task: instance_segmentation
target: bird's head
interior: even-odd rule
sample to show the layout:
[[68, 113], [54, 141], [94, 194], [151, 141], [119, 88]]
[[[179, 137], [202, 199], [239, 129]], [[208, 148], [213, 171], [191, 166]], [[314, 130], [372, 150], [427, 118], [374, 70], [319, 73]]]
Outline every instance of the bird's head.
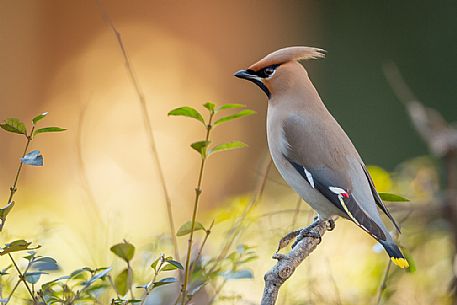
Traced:
[[298, 62], [300, 60], [323, 58], [325, 55], [325, 50], [311, 47], [296, 46], [281, 49], [269, 54], [259, 61], [249, 67], [245, 70], [241, 70], [235, 73], [234, 76], [251, 81], [261, 88], [269, 98], [275, 90], [283, 87], [283, 86], [291, 81], [298, 67], [302, 73], [304, 70]]

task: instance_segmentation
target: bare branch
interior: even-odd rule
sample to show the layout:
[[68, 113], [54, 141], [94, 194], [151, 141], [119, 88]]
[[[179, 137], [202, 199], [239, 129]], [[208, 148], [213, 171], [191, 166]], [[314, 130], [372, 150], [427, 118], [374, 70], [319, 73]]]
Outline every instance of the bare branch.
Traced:
[[405, 106], [415, 128], [419, 134], [428, 145], [432, 153], [440, 157], [447, 155], [448, 153], [457, 151], [457, 130], [444, 119], [440, 113], [433, 109], [424, 106], [414, 95], [404, 80], [395, 63], [384, 64], [384, 74], [389, 84], [397, 97]]
[[115, 26], [111, 18], [103, 5], [102, 0], [96, 0], [101, 16], [104, 21], [110, 28], [114, 34], [126, 65], [127, 71], [138, 98], [139, 103], [141, 107], [144, 123], [147, 139], [148, 137], [150, 151], [158, 171], [160, 181], [165, 199], [170, 232], [173, 245], [175, 258], [180, 258], [174, 223], [171, 200], [168, 189], [167, 188], [164, 174], [157, 150], [148, 108], [144, 94], [137, 78], [120, 33]]
[[264, 277], [265, 282], [265, 286], [262, 298], [261, 305], [274, 305], [276, 302], [280, 288], [291, 276], [295, 270], [304, 260], [310, 253], [314, 251], [320, 242], [322, 238], [316, 238], [316, 236], [322, 237], [327, 230], [333, 229], [328, 220], [319, 220], [318, 222], [308, 227], [309, 231], [307, 235], [300, 241], [296, 245], [288, 254], [281, 254], [277, 253], [272, 257], [278, 261], [275, 266], [266, 273]]

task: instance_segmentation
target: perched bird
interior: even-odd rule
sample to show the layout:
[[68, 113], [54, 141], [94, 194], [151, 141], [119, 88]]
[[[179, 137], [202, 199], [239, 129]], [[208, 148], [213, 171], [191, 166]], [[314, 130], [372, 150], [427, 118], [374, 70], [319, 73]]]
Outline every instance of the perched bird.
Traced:
[[319, 219], [327, 219], [335, 215], [350, 220], [377, 240], [385, 249], [394, 264], [402, 268], [408, 268], [409, 264], [384, 225], [378, 212], [378, 207], [386, 214], [400, 233], [399, 227], [383, 203], [361, 158], [348, 136], [326, 108], [303, 66], [298, 62], [301, 60], [323, 58], [326, 51], [317, 48], [296, 46], [277, 50], [246, 69], [236, 72], [235, 76], [252, 82], [261, 88], [268, 98], [267, 123], [267, 137], [269, 149], [274, 163], [284, 179], [318, 214]]

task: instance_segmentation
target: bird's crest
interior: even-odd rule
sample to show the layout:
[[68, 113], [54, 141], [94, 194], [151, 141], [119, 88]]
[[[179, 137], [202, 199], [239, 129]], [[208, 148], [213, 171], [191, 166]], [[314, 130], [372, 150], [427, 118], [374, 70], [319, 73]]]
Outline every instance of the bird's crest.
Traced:
[[269, 54], [262, 59], [256, 63], [250, 66], [249, 69], [254, 71], [258, 71], [268, 66], [273, 65], [279, 65], [291, 61], [297, 61], [302, 60], [313, 59], [324, 58], [326, 51], [322, 49], [312, 47], [298, 46], [293, 47], [289, 47], [281, 49]]

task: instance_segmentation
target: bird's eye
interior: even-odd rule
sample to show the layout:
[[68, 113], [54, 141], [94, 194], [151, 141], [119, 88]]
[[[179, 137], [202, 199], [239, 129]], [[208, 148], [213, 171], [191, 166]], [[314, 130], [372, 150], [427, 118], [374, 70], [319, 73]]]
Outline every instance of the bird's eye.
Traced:
[[264, 73], [266, 77], [269, 77], [273, 75], [275, 71], [275, 67], [269, 66], [270, 67], [266, 67], [264, 70]]

